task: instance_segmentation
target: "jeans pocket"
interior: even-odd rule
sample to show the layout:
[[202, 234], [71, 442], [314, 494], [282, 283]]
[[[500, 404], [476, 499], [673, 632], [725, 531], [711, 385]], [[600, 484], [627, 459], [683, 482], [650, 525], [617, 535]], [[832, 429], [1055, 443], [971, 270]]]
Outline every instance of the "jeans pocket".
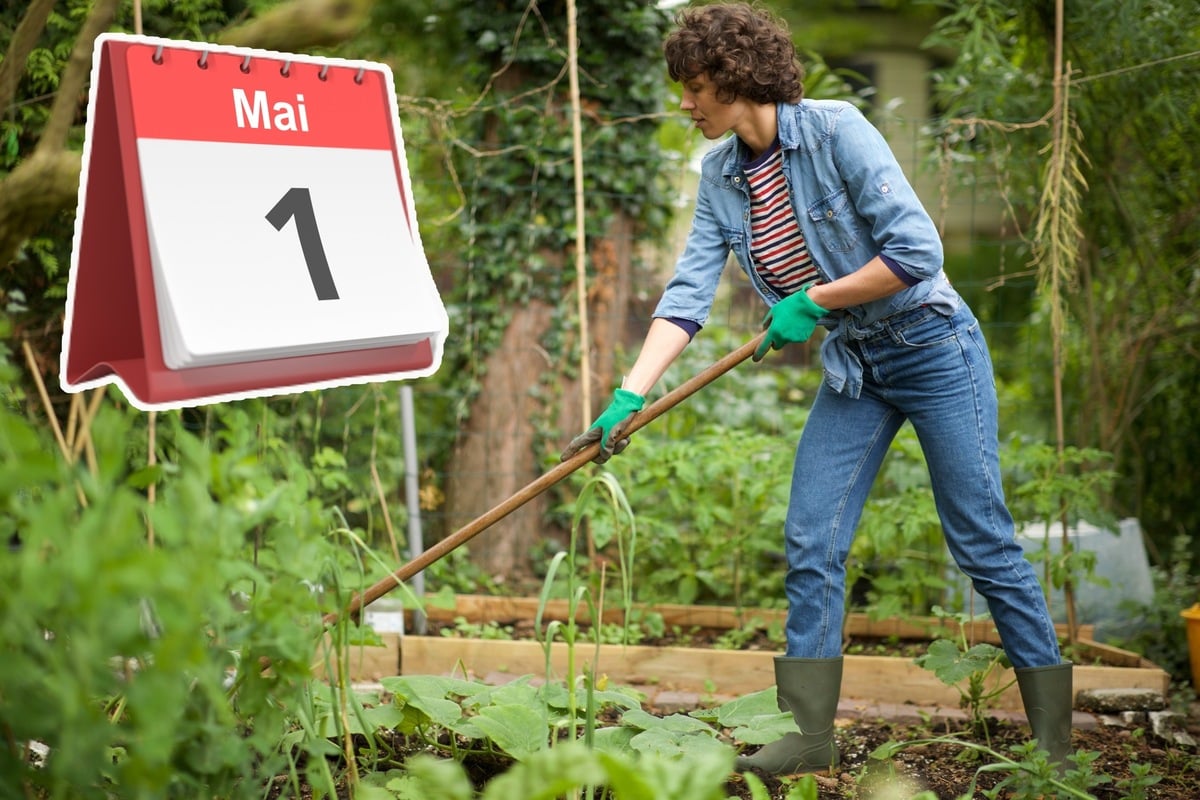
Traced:
[[948, 317], [931, 307], [922, 306], [899, 321], [889, 324], [890, 331], [895, 342], [900, 345], [912, 348], [929, 348], [938, 346], [955, 340], [960, 333], [959, 326], [955, 324], [954, 318]]

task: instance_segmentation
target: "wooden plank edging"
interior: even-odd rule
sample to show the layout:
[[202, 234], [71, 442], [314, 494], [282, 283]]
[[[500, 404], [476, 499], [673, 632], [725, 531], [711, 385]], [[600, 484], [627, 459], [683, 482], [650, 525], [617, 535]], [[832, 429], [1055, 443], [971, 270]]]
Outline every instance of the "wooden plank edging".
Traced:
[[[783, 623], [786, 617], [785, 610], [668, 604], [634, 604], [634, 617], [638, 614], [657, 613], [668, 626], [726, 629], [738, 629], [751, 625], [760, 628]], [[438, 608], [429, 603], [425, 609], [427, 620], [449, 624], [460, 617], [474, 623], [493, 622], [501, 625], [535, 620], [539, 605], [538, 598], [480, 595], [456, 595], [454, 608]], [[846, 635], [855, 637], [911, 639], [926, 639], [959, 636], [959, 624], [954, 620], [931, 617], [894, 618], [874, 620], [866, 613], [851, 613], [846, 616]], [[999, 643], [999, 637], [991, 620], [967, 623], [965, 630], [969, 641]], [[555, 599], [547, 602], [544, 614], [545, 620], [566, 620], [570, 610], [567, 601]], [[608, 607], [602, 613], [602, 622], [619, 623], [624, 620], [623, 609]], [[575, 615], [577, 622], [591, 623], [591, 615], [585, 605], [580, 604]], [[1091, 640], [1094, 636], [1094, 625], [1080, 625], [1078, 639]], [[1061, 638], [1067, 636], [1067, 626], [1059, 623], [1056, 627]]]
[[[610, 684], [644, 686], [709, 695], [736, 696], [768, 688], [774, 684], [774, 651], [730, 651], [696, 648], [600, 645], [598, 659], [595, 645], [577, 645], [575, 652], [577, 673], [595, 657], [599, 674], [606, 675]], [[400, 641], [400, 674], [417, 675], [467, 674], [490, 682], [523, 675], [546, 676], [545, 652], [539, 642], [465, 639], [441, 637], [404, 636]], [[844, 662], [842, 697], [868, 699], [875, 702], [958, 708], [960, 696], [957, 690], [940, 682], [936, 677], [907, 658], [847, 655]], [[1074, 671], [1074, 690], [1128, 688], [1147, 688], [1167, 694], [1170, 676], [1157, 666], [1119, 667], [1077, 665]], [[557, 641], [552, 647], [551, 677], [557, 679], [566, 677], [567, 645]], [[1016, 685], [1008, 687], [995, 704], [998, 709], [1019, 711], [1022, 707]], [[993, 687], [1013, 681], [1009, 670], [994, 678]]]

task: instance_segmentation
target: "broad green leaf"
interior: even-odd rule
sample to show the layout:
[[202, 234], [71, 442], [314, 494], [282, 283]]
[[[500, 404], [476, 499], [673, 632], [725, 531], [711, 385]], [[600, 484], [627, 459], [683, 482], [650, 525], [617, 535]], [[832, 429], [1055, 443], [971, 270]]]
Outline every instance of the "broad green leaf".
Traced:
[[519, 761], [527, 759], [533, 754], [548, 747], [549, 731], [544, 710], [540, 713], [530, 706], [510, 705], [485, 706], [477, 716], [472, 718], [473, 725], [485, 734], [496, 746]]
[[698, 732], [713, 733], [712, 727], [702, 721], [682, 714], [674, 714], [664, 717], [659, 717], [650, 714], [640, 709], [631, 709], [622, 714], [621, 724], [645, 730], [652, 730], [667, 731], [675, 733], [687, 733]]
[[711, 714], [719, 726], [729, 728], [736, 727], [767, 715], [771, 715], [780, 713], [775, 687], [748, 694], [730, 701], [712, 710], [692, 712], [692, 715], [702, 719], [709, 719]]
[[613, 796], [619, 800], [665, 800], [665, 796], [659, 792], [657, 787], [650, 782], [650, 777], [641, 770], [638, 760], [629, 752], [615, 752], [601, 751], [597, 754], [604, 766]]
[[364, 720], [373, 730], [384, 729], [393, 729], [399, 727], [405, 718], [402, 710], [393, 705], [383, 705], [381, 706], [373, 706], [362, 709], [361, 713]]
[[952, 686], [978, 672], [986, 670], [996, 656], [998, 649], [985, 643], [977, 645], [965, 652], [961, 651], [952, 641], [940, 639], [931, 643], [926, 654], [916, 660], [919, 665], [933, 672], [943, 683]]
[[435, 724], [445, 727], [451, 727], [463, 717], [461, 707], [455, 702], [442, 697], [422, 696], [418, 696], [408, 699], [402, 710], [407, 713], [414, 708]]
[[518, 705], [543, 707], [547, 704], [542, 700], [540, 689], [529, 684], [527, 679], [521, 679], [495, 688], [483, 695], [477, 695], [474, 699], [482, 705]]
[[[594, 697], [598, 707], [616, 707], [628, 709], [641, 708], [641, 699], [633, 689], [616, 688], [602, 691], [594, 691]], [[542, 700], [548, 707], [559, 710], [566, 710], [568, 706], [568, 694], [566, 686], [560, 682], [544, 683], [540, 688], [540, 695]], [[577, 705], [583, 703], [584, 692], [578, 692], [576, 701]]]
[[657, 729], [648, 729], [636, 734], [630, 741], [630, 747], [636, 752], [644, 754], [653, 754], [661, 756], [677, 756], [681, 750], [680, 743], [682, 736], [665, 730]]
[[799, 731], [792, 714], [784, 712], [776, 712], [752, 718], [730, 731], [730, 735], [733, 739], [749, 744], [766, 744], [781, 738], [788, 733]]
[[616, 800], [722, 800], [726, 798], [725, 783], [732, 769], [734, 754], [731, 748], [721, 746], [691, 752], [675, 757], [640, 756], [633, 762], [606, 754], [600, 754], [609, 775], [609, 784]]
[[811, 774], [805, 774], [792, 786], [787, 795], [787, 800], [818, 800], [819, 794], [819, 788], [815, 777]]
[[623, 726], [601, 727], [593, 733], [593, 750], [609, 753], [629, 753], [631, 749], [630, 742], [637, 733], [635, 729]]
[[384, 677], [380, 682], [384, 689], [394, 694], [402, 694], [407, 697], [422, 695], [433, 695], [444, 696], [452, 694], [460, 696], [468, 696], [476, 692], [481, 688], [486, 688], [486, 684], [445, 676], [412, 675]]
[[602, 785], [605, 780], [605, 773], [597, 754], [576, 743], [570, 743], [535, 752], [489, 782], [480, 800], [555, 800], [575, 790], [591, 785]]
[[352, 792], [352, 796], [353, 800], [396, 800], [395, 795], [386, 788], [375, 786], [360, 782]]
[[395, 793], [398, 800], [471, 800], [475, 795], [472, 785], [462, 765], [456, 761], [438, 758], [424, 754], [419, 754], [405, 760], [406, 775], [388, 782], [386, 787]]
[[447, 697], [470, 697], [475, 693], [487, 688], [484, 684], [449, 677], [416, 675], [412, 676], [384, 677], [380, 682], [385, 690], [394, 694], [393, 703], [402, 708], [411, 706], [421, 711], [438, 724], [448, 725], [462, 715], [461, 706]]
[[635, 752], [671, 757], [687, 754], [699, 754], [729, 750], [729, 746], [722, 743], [713, 735], [704, 735], [697, 733], [684, 733], [663, 729], [652, 729], [640, 732], [630, 740], [630, 746]]

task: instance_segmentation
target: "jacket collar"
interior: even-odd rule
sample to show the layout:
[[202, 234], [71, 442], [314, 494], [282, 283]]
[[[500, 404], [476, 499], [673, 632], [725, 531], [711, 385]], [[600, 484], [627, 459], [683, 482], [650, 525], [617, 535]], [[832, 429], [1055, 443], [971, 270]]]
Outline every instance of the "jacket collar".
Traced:
[[[799, 113], [805, 101], [798, 103], [776, 103], [777, 135], [782, 150], [796, 149], [800, 145]], [[750, 155], [738, 136], [732, 136], [716, 147], [727, 149], [722, 168], [722, 176], [730, 177], [742, 174], [742, 165]]]

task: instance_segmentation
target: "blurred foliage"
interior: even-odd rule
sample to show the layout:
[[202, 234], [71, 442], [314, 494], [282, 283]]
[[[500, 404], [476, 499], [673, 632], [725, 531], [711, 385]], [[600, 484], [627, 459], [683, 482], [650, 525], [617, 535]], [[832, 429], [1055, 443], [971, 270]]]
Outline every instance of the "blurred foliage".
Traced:
[[[1121, 477], [1107, 501], [1115, 515], [1140, 518], [1155, 556], [1161, 561], [1174, 537], [1200, 528], [1200, 510], [1189, 497], [1188, 456], [1200, 446], [1200, 426], [1187, 409], [1200, 383], [1200, 317], [1196, 316], [1200, 281], [1200, 175], [1192, 142], [1200, 133], [1200, 27], [1191, 2], [1168, 0], [1102, 0], [1084, 5], [1066, 4], [1065, 60], [1070, 70], [1070, 106], [1081, 129], [1087, 190], [1080, 200], [1081, 251], [1077, 285], [1069, 287], [1064, 396], [1068, 441], [1114, 454], [1113, 468]], [[978, 0], [970, 3], [940, 2], [943, 13], [926, 44], [956, 56], [933, 76], [941, 114], [936, 126], [945, 153], [965, 176], [973, 174], [968, 165], [987, 163], [999, 179], [1015, 230], [1022, 231], [1036, 205], [1049, 128], [1040, 122], [1052, 106], [1053, 17], [1045, 3]], [[1017, 363], [1027, 362], [1029, 394], [1034, 407], [1052, 407], [1048, 323], [1044, 306], [1035, 301]]]

